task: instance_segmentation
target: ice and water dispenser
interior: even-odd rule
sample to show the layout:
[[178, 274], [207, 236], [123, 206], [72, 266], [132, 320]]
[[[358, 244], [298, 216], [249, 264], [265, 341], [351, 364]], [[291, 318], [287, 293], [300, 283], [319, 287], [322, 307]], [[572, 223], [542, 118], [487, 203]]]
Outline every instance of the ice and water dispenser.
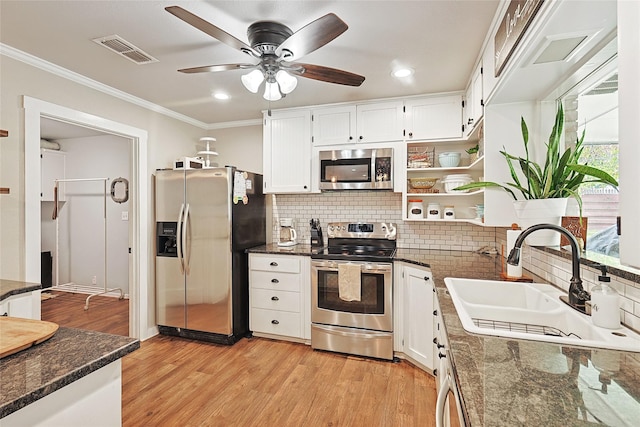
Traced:
[[157, 225], [156, 239], [157, 251], [157, 256], [166, 257], [177, 257], [177, 243], [176, 239], [177, 233], [177, 222], [158, 222]]

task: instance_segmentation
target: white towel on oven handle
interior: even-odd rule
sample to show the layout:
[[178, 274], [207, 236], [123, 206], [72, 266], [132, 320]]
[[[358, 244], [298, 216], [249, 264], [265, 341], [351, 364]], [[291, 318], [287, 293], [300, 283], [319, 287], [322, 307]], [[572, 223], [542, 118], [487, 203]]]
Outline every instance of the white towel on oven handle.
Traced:
[[361, 301], [361, 264], [345, 263], [338, 264], [338, 278], [339, 298], [345, 301]]

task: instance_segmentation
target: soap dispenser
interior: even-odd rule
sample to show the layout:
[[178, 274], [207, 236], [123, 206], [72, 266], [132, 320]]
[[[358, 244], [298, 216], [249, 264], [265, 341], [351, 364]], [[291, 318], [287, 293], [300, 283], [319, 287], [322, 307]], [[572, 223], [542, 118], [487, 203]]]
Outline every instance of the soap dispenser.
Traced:
[[598, 276], [599, 283], [591, 289], [591, 303], [592, 307], [591, 314], [593, 324], [599, 327], [610, 329], [617, 329], [620, 327], [619, 296], [615, 289], [609, 286], [610, 279], [607, 275], [607, 269], [605, 265], [600, 265], [602, 275]]

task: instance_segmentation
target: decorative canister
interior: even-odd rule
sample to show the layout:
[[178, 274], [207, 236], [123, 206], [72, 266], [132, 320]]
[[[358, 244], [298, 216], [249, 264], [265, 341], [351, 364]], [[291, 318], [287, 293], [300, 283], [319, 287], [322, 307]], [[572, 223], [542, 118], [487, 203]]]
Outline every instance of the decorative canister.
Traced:
[[422, 201], [421, 199], [408, 199], [408, 219], [424, 219], [424, 213]]
[[455, 219], [455, 213], [454, 206], [445, 206], [443, 212], [444, 219]]
[[440, 204], [438, 203], [429, 203], [427, 207], [427, 219], [441, 219], [441, 211]]

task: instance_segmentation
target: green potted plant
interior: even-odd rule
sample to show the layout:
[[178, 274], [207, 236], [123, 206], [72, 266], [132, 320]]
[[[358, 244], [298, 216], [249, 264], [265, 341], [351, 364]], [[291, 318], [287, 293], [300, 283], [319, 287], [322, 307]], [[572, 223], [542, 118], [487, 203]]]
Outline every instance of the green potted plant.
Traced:
[[[455, 188], [458, 190], [465, 190], [498, 187], [509, 193], [513, 198], [516, 211], [520, 211], [533, 204], [526, 201], [546, 199], [559, 199], [562, 211], [566, 210], [566, 201], [570, 196], [576, 199], [582, 217], [582, 200], [578, 191], [579, 187], [583, 184], [592, 182], [608, 184], [617, 188], [618, 181], [605, 171], [579, 162], [583, 150], [584, 132], [576, 141], [575, 147], [568, 147], [561, 154], [560, 145], [564, 127], [564, 115], [562, 104], [558, 103], [555, 122], [547, 143], [545, 161], [542, 166], [529, 158], [529, 133], [525, 120], [521, 117], [521, 128], [525, 153], [525, 158], [508, 154], [505, 149], [500, 152], [505, 159], [509, 168], [512, 181], [504, 184], [493, 182], [475, 182]], [[548, 208], [539, 208], [542, 212]], [[563, 211], [559, 216], [565, 215]]]
[[478, 158], [479, 152], [479, 144], [476, 144], [476, 145], [470, 148], [465, 150], [465, 152], [469, 155], [470, 163], [474, 163]]

